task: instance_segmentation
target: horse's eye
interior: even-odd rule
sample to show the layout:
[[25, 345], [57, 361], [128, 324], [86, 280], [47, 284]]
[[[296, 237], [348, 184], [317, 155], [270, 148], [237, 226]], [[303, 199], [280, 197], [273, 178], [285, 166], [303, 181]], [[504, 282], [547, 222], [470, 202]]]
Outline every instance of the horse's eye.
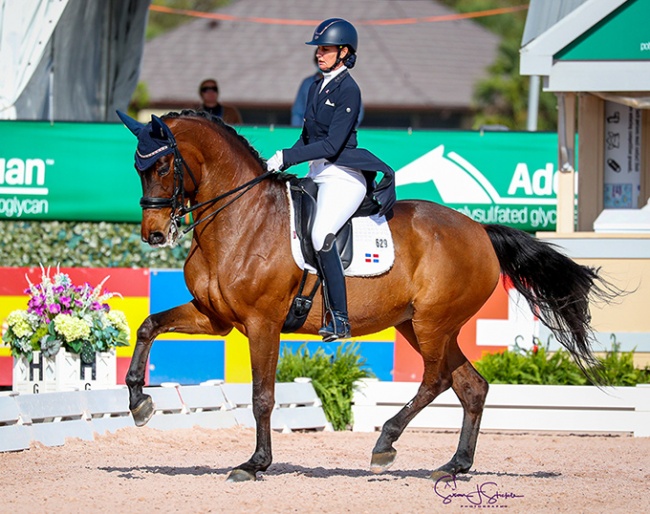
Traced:
[[170, 170], [170, 165], [166, 163], [162, 163], [157, 169], [157, 174], [161, 177], [162, 177], [168, 174]]

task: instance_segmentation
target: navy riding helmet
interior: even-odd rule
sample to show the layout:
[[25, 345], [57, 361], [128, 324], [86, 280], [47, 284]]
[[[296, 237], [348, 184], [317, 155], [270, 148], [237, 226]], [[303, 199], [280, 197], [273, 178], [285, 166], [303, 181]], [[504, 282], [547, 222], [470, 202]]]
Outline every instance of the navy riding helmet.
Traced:
[[[346, 45], [349, 49], [349, 55], [345, 58], [344, 63], [348, 68], [352, 68], [356, 60], [355, 54], [358, 46], [358, 36], [355, 28], [349, 21], [339, 18], [330, 18], [320, 23], [314, 31], [313, 36], [311, 41], [305, 43], [309, 45], [320, 46], [337, 46], [340, 48]], [[340, 61], [337, 56], [337, 63]]]

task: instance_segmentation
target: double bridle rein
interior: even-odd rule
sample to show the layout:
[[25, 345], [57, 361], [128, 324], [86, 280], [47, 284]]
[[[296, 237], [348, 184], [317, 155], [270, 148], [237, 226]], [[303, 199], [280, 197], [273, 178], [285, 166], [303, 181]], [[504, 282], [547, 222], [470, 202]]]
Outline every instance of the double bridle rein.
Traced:
[[[143, 196], [140, 200], [141, 209], [154, 209], [171, 208], [171, 227], [172, 237], [175, 241], [177, 235], [183, 236], [194, 229], [198, 225], [214, 217], [260, 182], [277, 173], [276, 171], [268, 171], [241, 185], [219, 196], [203, 202], [188, 206], [188, 199], [184, 185], [184, 170], [186, 170], [196, 189], [198, 185], [195, 176], [191, 169], [180, 153], [175, 139], [171, 136], [170, 144], [173, 154], [174, 178], [174, 188], [171, 198]], [[235, 194], [235, 196], [212, 212], [205, 216], [195, 221], [185, 229], [179, 232], [180, 223], [182, 218], [200, 208], [213, 205]]]

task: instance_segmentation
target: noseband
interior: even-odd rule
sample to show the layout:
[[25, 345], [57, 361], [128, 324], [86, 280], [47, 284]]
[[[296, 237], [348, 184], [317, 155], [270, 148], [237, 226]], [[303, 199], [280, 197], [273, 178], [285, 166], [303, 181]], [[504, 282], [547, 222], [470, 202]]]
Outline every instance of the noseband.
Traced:
[[213, 217], [239, 198], [257, 184], [277, 172], [273, 171], [268, 171], [241, 185], [223, 194], [211, 199], [188, 207], [188, 198], [184, 185], [185, 168], [196, 189], [198, 185], [194, 174], [182, 156], [175, 140], [172, 135], [170, 143], [173, 153], [174, 179], [174, 189], [171, 197], [153, 197], [143, 196], [140, 200], [140, 205], [143, 210], [150, 209], [156, 209], [171, 208], [171, 231], [179, 234], [178, 228], [183, 217], [203, 207], [210, 206], [235, 194], [239, 193], [214, 211], [196, 221], [179, 233], [181, 237], [191, 231], [198, 225]]

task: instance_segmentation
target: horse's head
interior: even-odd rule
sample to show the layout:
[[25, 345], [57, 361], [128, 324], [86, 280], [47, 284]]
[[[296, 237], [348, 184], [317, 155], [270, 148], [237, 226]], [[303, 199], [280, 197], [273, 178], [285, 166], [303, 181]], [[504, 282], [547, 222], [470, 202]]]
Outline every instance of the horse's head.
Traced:
[[[142, 240], [153, 246], [171, 246], [178, 240], [180, 220], [191, 211], [196, 219], [184, 232], [188, 232], [199, 224], [210, 220], [266, 178], [274, 174], [266, 170], [266, 164], [248, 142], [231, 127], [206, 113], [184, 111], [180, 113], [169, 113], [161, 119], [155, 116], [145, 125], [118, 111], [119, 116], [127, 127], [139, 139], [135, 155], [135, 166], [141, 179], [143, 194], [140, 202], [143, 212], [141, 232]], [[286, 200], [284, 183], [277, 182], [274, 187], [268, 188], [271, 202]], [[245, 211], [250, 208], [244, 199], [236, 204]], [[228, 209], [237, 220], [241, 213]], [[248, 195], [249, 201], [256, 203], [260, 200]]]
[[179, 237], [178, 227], [181, 219], [186, 213], [185, 208], [189, 199], [196, 189], [197, 180], [189, 165], [182, 157], [175, 137], [169, 126], [159, 118], [153, 115], [151, 121], [145, 125], [118, 111], [119, 116], [127, 127], [139, 139], [135, 155], [135, 167], [141, 179], [143, 195], [140, 201], [143, 212], [141, 230], [142, 240], [152, 246], [172, 246]]

